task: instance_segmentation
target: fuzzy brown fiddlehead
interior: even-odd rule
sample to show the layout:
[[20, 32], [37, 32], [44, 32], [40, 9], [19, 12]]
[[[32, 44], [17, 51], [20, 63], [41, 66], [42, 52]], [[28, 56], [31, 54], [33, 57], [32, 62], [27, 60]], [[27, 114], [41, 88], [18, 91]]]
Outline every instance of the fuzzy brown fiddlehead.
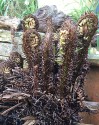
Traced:
[[[25, 33], [24, 32], [23, 39], [23, 50], [26, 56], [29, 68], [29, 69], [31, 72], [33, 76], [33, 81], [34, 83], [32, 84], [36, 84], [35, 81], [36, 77], [39, 77], [37, 76], [38, 72], [37, 74], [38, 70], [38, 65], [35, 64], [38, 64], [39, 61], [38, 60], [39, 56], [38, 58], [39, 54], [38, 52], [39, 50], [40, 41], [41, 39], [39, 33], [35, 30], [37, 30], [39, 25], [38, 21], [36, 17], [32, 15], [27, 15], [29, 16], [24, 17], [23, 22], [23, 29]], [[38, 82], [37, 79], [36, 81]]]
[[97, 29], [98, 21], [98, 20], [95, 14], [91, 12], [87, 13], [86, 13], [82, 16], [81, 17], [78, 21], [77, 26], [77, 31], [79, 40], [80, 39], [82, 39], [86, 41], [90, 41], [95, 33]]
[[0, 63], [0, 74], [3, 74], [5, 76], [10, 76], [12, 72], [12, 68], [14, 68], [13, 65], [12, 66], [10, 61], [4, 61]]
[[49, 17], [47, 20], [47, 30], [44, 40], [42, 47], [42, 65], [43, 79], [43, 87], [44, 85], [43, 90], [46, 90], [44, 91], [48, 92], [49, 85], [53, 84], [53, 72], [52, 74], [53, 70], [53, 66], [54, 60], [52, 59], [54, 59], [53, 55], [54, 57], [53, 53], [53, 49], [52, 36], [53, 29], [52, 24], [52, 19]]
[[40, 61], [40, 48], [41, 40], [40, 36], [38, 32], [32, 29], [30, 29], [26, 31], [23, 36], [23, 49], [26, 56], [30, 71], [31, 71], [33, 77], [33, 81], [34, 89], [35, 89], [39, 88], [37, 87], [39, 83], [39, 78], [40, 80], [39, 75]]
[[60, 65], [61, 69], [60, 74], [61, 93], [66, 96], [67, 95], [69, 94], [70, 90], [71, 83], [72, 79], [73, 71], [73, 58], [76, 45], [76, 26], [71, 19], [66, 19], [62, 26], [61, 25], [60, 34], [60, 50], [59, 54], [60, 54], [62, 60]]
[[[85, 98], [84, 89], [83, 87], [84, 83], [84, 79], [87, 73], [89, 68], [88, 57], [87, 58], [88, 52], [88, 48], [91, 42], [91, 40], [96, 31], [98, 23], [98, 20], [94, 13], [84, 13], [86, 14], [82, 16], [79, 20], [77, 24], [77, 31], [78, 41], [78, 45], [76, 53], [76, 65], [74, 69], [73, 80], [74, 86], [73, 90], [73, 94], [74, 96], [72, 97], [77, 99], [77, 97], [79, 101], [81, 104], [82, 100], [86, 99]], [[77, 87], [76, 88], [76, 92], [74, 92], [75, 90], [75, 83]]]
[[11, 52], [9, 57], [9, 61], [10, 60], [17, 66], [23, 68], [23, 59], [21, 55], [17, 52]]
[[[88, 64], [86, 62], [87, 60], [88, 48], [91, 42], [92, 38], [95, 33], [97, 29], [98, 24], [98, 20], [95, 14], [93, 13], [84, 13], [86, 14], [82, 16], [79, 20], [77, 24], [77, 30], [78, 42], [78, 46], [77, 50], [78, 48], [77, 57], [78, 55], [77, 60], [77, 69], [76, 69], [78, 73], [76, 74], [81, 74], [79, 73], [83, 71], [80, 71], [82, 66], [84, 69], [84, 64]], [[76, 76], [77, 78], [77, 75]]]
[[0, 63], [0, 74], [3, 74], [4, 76], [8, 76], [12, 74], [12, 69], [14, 69], [16, 67], [21, 67], [22, 69], [23, 65], [23, 59], [21, 55], [17, 52], [11, 52], [9, 58], [7, 60]]
[[40, 44], [40, 40], [41, 40], [39, 33], [34, 30], [30, 29], [31, 30], [28, 30], [24, 33], [23, 38], [23, 50], [26, 56], [28, 63], [30, 69], [33, 68], [33, 54], [36, 50]]
[[37, 30], [39, 26], [39, 23], [36, 17], [32, 15], [27, 15], [29, 16], [25, 16], [22, 22], [23, 24], [23, 30], [25, 31], [29, 29], [36, 29]]

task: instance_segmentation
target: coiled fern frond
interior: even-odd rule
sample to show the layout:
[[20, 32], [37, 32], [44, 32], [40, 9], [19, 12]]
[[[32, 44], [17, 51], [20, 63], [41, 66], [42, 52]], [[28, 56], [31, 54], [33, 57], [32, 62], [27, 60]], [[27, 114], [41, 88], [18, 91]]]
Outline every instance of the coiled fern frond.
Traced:
[[34, 15], [30, 14], [30, 15], [25, 16], [22, 22], [23, 26], [23, 30], [25, 31], [29, 29], [36, 29], [37, 30], [39, 26], [39, 24], [38, 20]]
[[61, 90], [62, 88], [61, 92], [65, 95], [67, 95], [69, 92], [72, 78], [73, 74], [73, 59], [74, 53], [76, 46], [76, 39], [77, 41], [76, 32], [76, 26], [72, 20], [70, 19], [66, 19], [66, 20], [62, 25], [60, 31], [60, 43], [59, 41], [60, 47], [60, 55], [62, 59], [61, 69], [60, 69], [61, 71], [60, 72], [61, 78], [60, 76], [61, 80]]

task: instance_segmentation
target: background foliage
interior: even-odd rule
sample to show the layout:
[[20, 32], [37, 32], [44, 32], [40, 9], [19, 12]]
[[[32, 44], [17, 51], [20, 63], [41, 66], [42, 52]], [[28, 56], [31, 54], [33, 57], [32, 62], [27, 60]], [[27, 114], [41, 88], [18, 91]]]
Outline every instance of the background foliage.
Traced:
[[[99, 5], [99, 1], [97, 0], [75, 0], [73, 1], [79, 5], [79, 8], [75, 8], [74, 6], [73, 11], [72, 9], [70, 13], [68, 14], [73, 17], [72, 18], [76, 21], [81, 17], [81, 15], [85, 13], [86, 12], [90, 12], [88, 11], [95, 12], [96, 12], [96, 10]], [[99, 16], [99, 13], [97, 13], [97, 16]], [[66, 6], [68, 6], [67, 4]]]
[[15, 17], [15, 16], [21, 18], [28, 14], [32, 13], [36, 11], [38, 7], [38, 1], [36, 0], [0, 0], [0, 15], [8, 16]]

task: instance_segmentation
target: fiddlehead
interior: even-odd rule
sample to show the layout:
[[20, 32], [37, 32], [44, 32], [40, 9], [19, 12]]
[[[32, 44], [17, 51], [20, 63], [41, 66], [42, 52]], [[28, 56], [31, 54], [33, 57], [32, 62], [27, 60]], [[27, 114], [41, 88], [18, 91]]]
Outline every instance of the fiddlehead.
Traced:
[[[89, 68], [88, 57], [87, 58], [88, 52], [88, 48], [91, 42], [91, 40], [96, 31], [98, 23], [98, 20], [94, 13], [84, 13], [86, 14], [82, 16], [79, 20], [77, 24], [77, 31], [78, 41], [78, 45], [76, 53], [76, 65], [74, 69], [73, 80], [72, 82], [74, 83], [73, 94], [73, 98], [74, 100], [77, 99], [79, 100], [79, 104], [81, 105], [81, 103], [85, 98], [84, 90], [83, 86], [84, 84], [84, 79], [87, 73]], [[75, 83], [76, 85], [76, 92], [74, 92], [75, 90]]]
[[44, 85], [43, 90], [46, 90], [44, 91], [48, 92], [49, 85], [53, 84], [53, 68], [54, 62], [53, 58], [54, 60], [53, 50], [52, 35], [53, 30], [52, 23], [52, 19], [49, 17], [47, 20], [47, 30], [44, 40], [42, 47], [43, 48], [42, 51], [42, 65], [43, 79], [43, 87]]
[[80, 16], [82, 17], [78, 20], [77, 27], [78, 38], [81, 39], [82, 39], [88, 42], [91, 40], [97, 29], [98, 21], [98, 20], [95, 14], [91, 12], [87, 13], [84, 14], [86, 15]]
[[30, 29], [31, 30], [28, 30], [24, 33], [23, 38], [23, 50], [26, 56], [28, 63], [30, 69], [33, 68], [33, 54], [36, 49], [37, 49], [40, 44], [40, 38], [41, 40], [39, 33], [34, 30]]
[[33, 80], [34, 90], [38, 88], [39, 87], [37, 87], [39, 83], [39, 78], [40, 80], [39, 75], [40, 61], [40, 48], [41, 40], [40, 36], [38, 32], [32, 29], [30, 29], [26, 31], [23, 36], [23, 49], [26, 56], [30, 71], [31, 72], [33, 76]]
[[23, 68], [23, 59], [21, 55], [17, 52], [11, 52], [9, 57], [9, 61], [10, 59], [15, 65], [16, 66]]
[[10, 76], [12, 72], [12, 68], [14, 68], [12, 64], [11, 66], [12, 63], [9, 61], [4, 61], [0, 63], [0, 74], [3, 74], [5, 76]]
[[86, 60], [87, 61], [88, 48], [91, 42], [91, 40], [97, 29], [98, 24], [98, 20], [94, 13], [84, 13], [86, 14], [82, 16], [79, 20], [77, 24], [77, 31], [78, 41], [78, 45], [77, 50], [78, 48], [77, 55], [77, 63], [76, 76], [77, 78], [78, 74], [82, 74], [81, 67], [86, 68], [85, 64], [87, 64]]
[[73, 59], [74, 53], [76, 46], [76, 26], [72, 20], [70, 19], [66, 19], [62, 26], [61, 25], [60, 34], [60, 51], [59, 53], [62, 59], [62, 61], [60, 65], [61, 69], [59, 70], [61, 70], [60, 75], [60, 79], [61, 93], [64, 95], [68, 95], [68, 94], [70, 90], [71, 83], [73, 74]]
[[25, 16], [22, 22], [23, 24], [23, 30], [25, 31], [29, 29], [36, 29], [37, 30], [39, 26], [39, 23], [36, 17], [32, 15], [27, 15], [29, 16]]

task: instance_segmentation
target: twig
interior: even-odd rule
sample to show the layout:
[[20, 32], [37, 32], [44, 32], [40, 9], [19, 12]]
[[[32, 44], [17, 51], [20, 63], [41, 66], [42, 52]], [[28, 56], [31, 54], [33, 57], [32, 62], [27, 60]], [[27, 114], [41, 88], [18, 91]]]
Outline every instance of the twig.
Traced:
[[6, 79], [9, 80], [16, 78], [20, 78], [22, 76], [13, 76], [9, 78]]
[[8, 108], [8, 106], [6, 106], [0, 105], [0, 109], [4, 108]]
[[4, 115], [11, 111], [12, 110], [16, 108], [22, 104], [22, 103], [23, 102], [19, 103], [14, 106], [13, 106], [10, 108], [1, 113], [0, 114], [0, 115]]

